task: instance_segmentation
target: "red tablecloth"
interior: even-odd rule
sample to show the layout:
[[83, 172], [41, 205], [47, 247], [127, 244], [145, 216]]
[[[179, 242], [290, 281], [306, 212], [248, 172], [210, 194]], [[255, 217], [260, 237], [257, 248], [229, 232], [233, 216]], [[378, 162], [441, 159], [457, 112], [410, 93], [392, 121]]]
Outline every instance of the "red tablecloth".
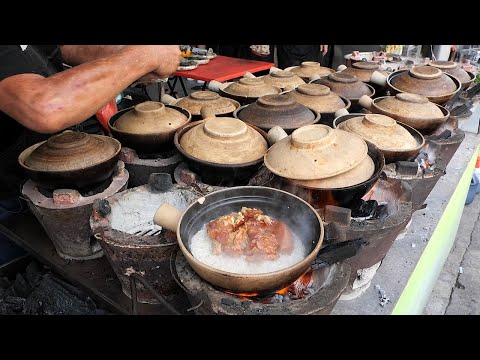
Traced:
[[227, 81], [235, 78], [242, 77], [247, 72], [255, 73], [259, 71], [266, 70], [274, 66], [274, 63], [250, 60], [243, 59], [218, 55], [215, 58], [210, 60], [208, 64], [200, 65], [195, 69], [186, 71], [178, 71], [174, 73], [174, 75], [208, 82], [214, 80], [221, 82]]

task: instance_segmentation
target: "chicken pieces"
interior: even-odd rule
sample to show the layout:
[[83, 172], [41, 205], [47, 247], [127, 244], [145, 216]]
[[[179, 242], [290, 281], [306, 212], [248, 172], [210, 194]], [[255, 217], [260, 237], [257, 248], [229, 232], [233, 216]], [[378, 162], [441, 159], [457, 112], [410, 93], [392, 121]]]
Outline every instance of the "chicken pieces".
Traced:
[[290, 254], [293, 250], [293, 237], [291, 232], [287, 225], [268, 216], [263, 214], [263, 210], [243, 207], [240, 212], [228, 214], [211, 221], [206, 225], [207, 233], [212, 241], [213, 245], [213, 253], [217, 255], [223, 252], [234, 256], [246, 255], [246, 260], [256, 261], [264, 259], [271, 260], [275, 260], [282, 254]]

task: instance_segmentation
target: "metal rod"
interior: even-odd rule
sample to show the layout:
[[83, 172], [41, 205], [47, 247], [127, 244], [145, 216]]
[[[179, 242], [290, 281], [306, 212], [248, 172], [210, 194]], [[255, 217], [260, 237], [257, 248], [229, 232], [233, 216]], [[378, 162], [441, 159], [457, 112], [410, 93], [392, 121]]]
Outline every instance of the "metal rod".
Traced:
[[132, 305], [132, 313], [133, 315], [137, 315], [138, 314], [138, 310], [137, 308], [138, 304], [137, 299], [137, 293], [135, 277], [131, 276], [130, 277], [130, 282]]
[[[142, 285], [149, 290], [154, 297], [172, 313], [176, 315], [181, 315], [181, 313], [176, 310], [173, 306], [171, 306], [169, 302], [160, 294], [141, 276], [135, 273], [134, 273], [130, 275], [131, 281], [131, 285], [132, 283], [132, 277], [134, 282], [134, 280], [136, 280], [143, 284]], [[135, 289], [135, 303], [136, 301], [136, 287]], [[132, 291], [132, 302], [134, 298]], [[135, 287], [135, 284], [132, 286]]]

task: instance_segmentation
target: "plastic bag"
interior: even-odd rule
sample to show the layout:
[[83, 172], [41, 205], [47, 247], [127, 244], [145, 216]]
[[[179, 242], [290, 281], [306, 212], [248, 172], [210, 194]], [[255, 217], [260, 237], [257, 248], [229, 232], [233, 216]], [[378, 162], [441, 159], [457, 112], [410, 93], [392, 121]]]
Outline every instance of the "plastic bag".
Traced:
[[116, 103], [116, 99], [113, 99], [107, 103], [103, 108], [98, 111], [95, 115], [97, 119], [100, 123], [105, 131], [110, 135], [111, 135], [111, 133], [108, 126], [108, 122], [111, 117], [112, 116], [118, 112], [117, 104]]

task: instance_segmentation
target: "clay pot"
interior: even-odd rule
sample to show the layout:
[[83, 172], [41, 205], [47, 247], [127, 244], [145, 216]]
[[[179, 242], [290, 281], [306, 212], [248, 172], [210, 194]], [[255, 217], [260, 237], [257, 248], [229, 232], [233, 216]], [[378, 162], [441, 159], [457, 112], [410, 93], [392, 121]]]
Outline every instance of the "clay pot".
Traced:
[[450, 116], [450, 112], [442, 106], [429, 101], [427, 97], [420, 95], [408, 93], [399, 93], [396, 95], [377, 98], [373, 100], [367, 96], [363, 97], [359, 99], [359, 104], [374, 113], [378, 114], [382, 114], [409, 125], [423, 133], [427, 134], [433, 131], [440, 125], [444, 123]]
[[334, 70], [326, 67], [322, 67], [320, 63], [318, 62], [306, 61], [308, 62], [302, 62], [300, 66], [296, 66], [287, 68], [285, 70], [293, 72], [296, 75], [302, 78], [306, 82], [312, 81], [312, 78], [320, 78], [328, 75], [334, 72]]
[[393, 95], [402, 92], [407, 92], [426, 96], [432, 102], [439, 104], [443, 104], [452, 98], [455, 94], [461, 88], [461, 84], [459, 80], [451, 75], [443, 72], [439, 69], [432, 66], [423, 65], [414, 67], [409, 70], [401, 70], [393, 72], [387, 77], [377, 72], [372, 74], [371, 81], [377, 84], [381, 85], [386, 83], [389, 87], [390, 91]]
[[281, 89], [293, 89], [302, 84], [305, 84], [305, 82], [302, 78], [290, 71], [280, 70], [269, 73], [269, 74], [264, 76], [263, 79], [266, 83]]
[[424, 137], [415, 129], [405, 124], [396, 121], [388, 116], [377, 114], [351, 114], [338, 117], [334, 120], [334, 128], [354, 133], [360, 136], [365, 140], [370, 142], [377, 146], [384, 154], [387, 163], [403, 160], [409, 160], [416, 156], [425, 142]]
[[282, 92], [281, 88], [268, 84], [261, 78], [251, 78], [243, 77], [238, 82], [226, 83], [220, 83], [211, 81], [208, 86], [210, 90], [217, 91], [223, 96], [226, 97], [231, 98], [237, 101], [242, 105], [249, 104], [256, 101], [260, 96], [278, 94]]
[[342, 68], [343, 70], [338, 69], [339, 71], [353, 75], [361, 81], [366, 82], [370, 82], [371, 75], [376, 71], [380, 72], [386, 76], [388, 76], [388, 72], [380, 70], [380, 65], [376, 62], [366, 61], [354, 62], [351, 67]]
[[330, 88], [324, 85], [311, 83], [298, 86], [296, 89], [285, 94], [297, 102], [306, 106], [311, 109], [320, 113], [320, 123], [330, 126], [332, 126], [335, 112], [340, 109], [344, 109], [348, 110], [352, 103], [346, 98], [331, 91]]
[[466, 71], [457, 63], [450, 61], [432, 61], [428, 64], [437, 68], [448, 74], [449, 74], [457, 78], [461, 82], [462, 90], [466, 90], [472, 83], [475, 79], [475, 75], [473, 73]]
[[31, 146], [23, 151], [18, 158], [20, 164], [30, 178], [46, 188], [56, 188], [60, 186], [66, 186], [83, 187], [107, 179], [112, 173], [117, 163], [122, 145], [116, 140], [109, 137], [89, 134], [81, 132], [66, 131], [51, 137], [46, 141]]
[[[241, 105], [235, 100], [220, 96], [218, 93], [210, 91], [195, 91], [188, 96], [177, 100], [173, 98], [175, 102], [171, 104], [178, 106], [187, 110], [192, 114], [192, 118], [201, 119], [201, 108], [205, 106], [210, 106], [216, 116], [229, 116]], [[162, 97], [162, 102], [164, 101]]]
[[334, 92], [338, 94], [343, 96], [351, 101], [352, 112], [358, 108], [358, 101], [361, 96], [366, 95], [372, 98], [375, 94], [375, 89], [371, 86], [361, 81], [354, 76], [350, 74], [342, 72], [336, 72], [338, 73], [333, 73], [326, 77], [313, 81], [314, 84], [319, 84], [327, 86]]
[[273, 173], [284, 178], [300, 180], [313, 180], [331, 177], [345, 172], [355, 167], [361, 163], [367, 154], [367, 145], [362, 138], [354, 134], [333, 129], [325, 125], [307, 125], [296, 130], [290, 135], [277, 142], [269, 148], [264, 158], [264, 162], [267, 168]]
[[255, 125], [264, 130], [267, 131], [276, 126], [280, 126], [288, 133], [302, 126], [317, 123], [321, 117], [318, 112], [296, 102], [286, 95], [267, 95], [261, 97], [254, 103], [241, 107], [234, 112], [234, 117], [251, 124]]

